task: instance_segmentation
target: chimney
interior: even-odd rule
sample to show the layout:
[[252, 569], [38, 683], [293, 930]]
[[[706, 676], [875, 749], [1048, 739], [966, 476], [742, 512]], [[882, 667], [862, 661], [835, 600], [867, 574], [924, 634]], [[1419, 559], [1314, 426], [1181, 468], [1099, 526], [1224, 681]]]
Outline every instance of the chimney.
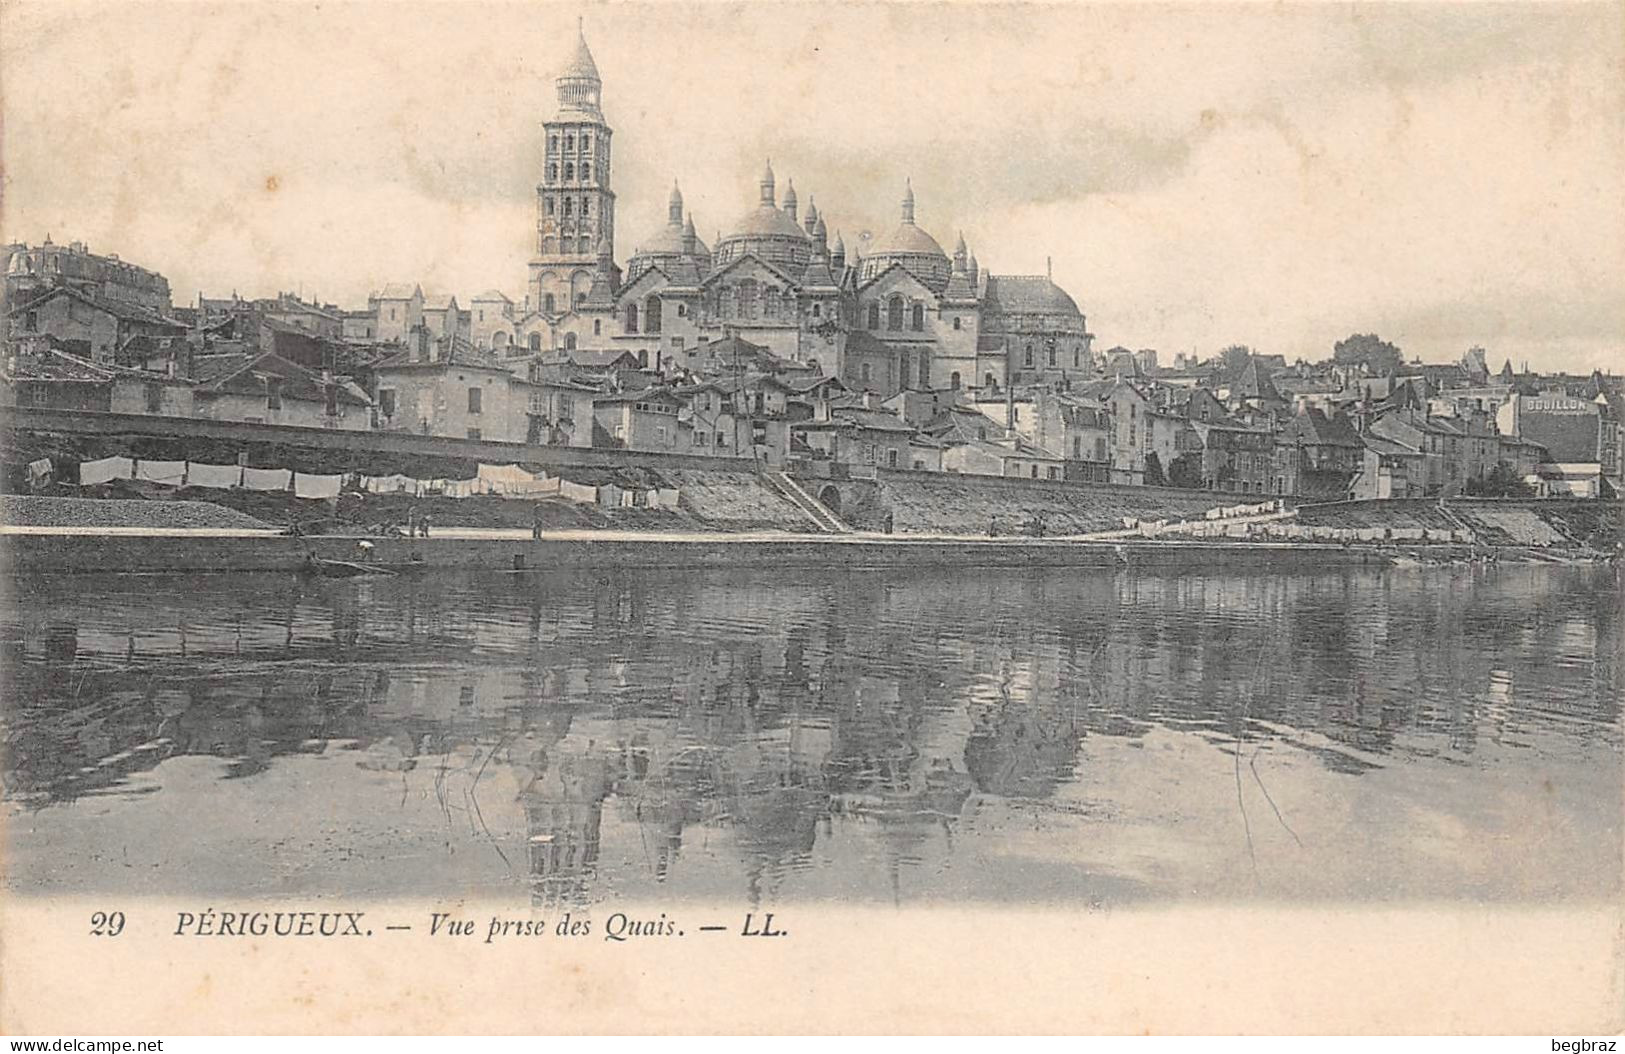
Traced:
[[1015, 418], [1013, 394], [1013, 386], [1007, 385], [1005, 391], [1006, 413], [1006, 436], [1015, 436]]

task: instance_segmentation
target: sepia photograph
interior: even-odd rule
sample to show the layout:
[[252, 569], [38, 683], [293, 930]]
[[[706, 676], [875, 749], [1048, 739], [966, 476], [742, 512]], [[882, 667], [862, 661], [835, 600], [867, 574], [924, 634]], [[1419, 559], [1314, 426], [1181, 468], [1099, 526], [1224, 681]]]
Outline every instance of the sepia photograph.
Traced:
[[1625, 438], [1625, 13], [1618, 3], [660, 3], [5, 0], [0, 23], [0, 1030], [9, 1035], [988, 1033], [1614, 1036], [1625, 1028], [1621, 519]]

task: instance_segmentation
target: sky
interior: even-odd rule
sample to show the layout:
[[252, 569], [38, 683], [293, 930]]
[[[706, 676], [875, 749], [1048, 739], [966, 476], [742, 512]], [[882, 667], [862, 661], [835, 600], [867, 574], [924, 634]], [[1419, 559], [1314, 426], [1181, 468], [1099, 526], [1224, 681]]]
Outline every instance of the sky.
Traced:
[[0, 8], [0, 231], [8, 241], [75, 240], [165, 273], [176, 298], [294, 291], [353, 308], [387, 281], [413, 281], [463, 299], [494, 286], [521, 300], [534, 234], [543, 122], [555, 110], [554, 75], [573, 51], [579, 16], [599, 68], [614, 147], [618, 261], [663, 224], [674, 179], [708, 243], [754, 205], [764, 159], [852, 245], [895, 226], [905, 179], [913, 181], [919, 223], [950, 251], [961, 230], [985, 271], [1052, 275], [1082, 305], [1098, 343], [1209, 355], [1229, 345], [1317, 360], [1351, 332], [1375, 332], [1425, 361], [1453, 360], [1473, 344], [1538, 369], [1625, 368], [1625, 5], [1232, 3], [1173, 5], [567, 3], [89, 3], [10, 0]]

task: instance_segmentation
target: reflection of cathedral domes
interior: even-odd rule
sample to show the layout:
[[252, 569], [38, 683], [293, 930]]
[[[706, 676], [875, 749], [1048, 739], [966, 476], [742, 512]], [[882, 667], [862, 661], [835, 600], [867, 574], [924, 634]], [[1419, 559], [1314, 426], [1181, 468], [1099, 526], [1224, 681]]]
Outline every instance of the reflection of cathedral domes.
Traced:
[[863, 249], [860, 278], [866, 281], [878, 276], [894, 264], [900, 265], [929, 287], [939, 291], [945, 287], [951, 274], [950, 260], [938, 242], [915, 223], [914, 214], [915, 198], [910, 184], [901, 203], [901, 223], [889, 233], [876, 239]]

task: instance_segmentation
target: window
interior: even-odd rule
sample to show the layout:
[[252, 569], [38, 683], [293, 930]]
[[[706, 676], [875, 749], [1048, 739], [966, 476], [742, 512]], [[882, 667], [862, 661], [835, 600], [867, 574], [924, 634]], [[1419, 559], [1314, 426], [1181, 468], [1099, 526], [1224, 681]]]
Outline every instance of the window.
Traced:
[[573, 151], [575, 147], [575, 138], [573, 134], [566, 134], [565, 141], [565, 147], [567, 151]]
[[651, 296], [646, 300], [645, 309], [645, 331], [650, 334], [659, 334], [662, 329], [662, 315], [661, 300], [656, 296]]
[[563, 345], [565, 350], [575, 350], [577, 347], [577, 335], [572, 332], [564, 334]]
[[558, 165], [550, 163], [547, 167], [547, 179], [550, 181], [555, 181], [558, 177]]
[[389, 317], [392, 321], [396, 319], [396, 309], [391, 306], [389, 313]]
[[477, 387], [469, 387], [467, 397], [467, 412], [470, 414], [480, 414], [482, 411], [482, 401], [483, 393], [481, 389]]
[[545, 199], [545, 209], [546, 215], [551, 216], [555, 215], [555, 200], [550, 196]]
[[722, 431], [716, 431], [715, 446], [719, 448], [727, 446], [726, 434]]
[[268, 410], [281, 409], [281, 378], [269, 378], [266, 382], [266, 406]]
[[893, 331], [900, 331], [903, 327], [903, 321], [904, 305], [901, 297], [895, 296], [888, 301], [887, 316], [887, 329]]
[[685, 338], [681, 336], [675, 336], [671, 338], [671, 344], [674, 349], [680, 351], [684, 349], [685, 345]]
[[1095, 443], [1095, 460], [1103, 463], [1106, 459], [1106, 441], [1104, 437], [1097, 437]]
[[888, 451], [887, 463], [889, 468], [896, 468], [898, 465], [898, 451], [894, 448]]
[[1025, 350], [1023, 365], [1029, 367], [1034, 366], [1034, 359], [1033, 348], [1030, 343]]
[[708, 433], [696, 431], [692, 436], [692, 444], [696, 447], [703, 447], [707, 445], [708, 437]]
[[867, 328], [871, 330], [878, 330], [880, 327], [880, 306], [878, 302], [871, 302], [868, 306]]
[[384, 417], [393, 417], [396, 411], [396, 390], [387, 388], [378, 390], [378, 397], [380, 412]]
[[624, 329], [627, 334], [636, 334], [639, 332], [638, 319], [638, 306], [635, 304], [627, 304], [625, 308], [624, 317]]
[[1047, 475], [1049, 479], [1054, 480], [1058, 478], [1058, 469], [1054, 466], [1050, 466], [1047, 470]]
[[160, 412], [162, 403], [162, 387], [155, 383], [149, 383], [144, 385], [147, 412], [155, 414]]
[[1048, 349], [1048, 365], [1053, 368], [1057, 366], [1057, 350], [1052, 344]]
[[821, 305], [816, 303], [812, 305], [812, 317], [816, 318], [821, 317]]
[[556, 298], [554, 293], [546, 293], [543, 298], [543, 307], [545, 312], [551, 314], [556, 312]]
[[593, 322], [593, 332], [595, 336], [601, 335], [601, 330], [602, 320], [596, 318]]
[[870, 382], [872, 375], [871, 364], [863, 362], [860, 366], [860, 378], [862, 382], [866, 384]]
[[573, 214], [573, 203], [574, 199], [570, 198], [565, 198], [563, 202], [563, 215], [570, 218]]
[[38, 322], [37, 311], [29, 311], [26, 315], [25, 328], [30, 332], [35, 332], [38, 328]]
[[957, 371], [953, 371], [950, 376], [950, 385], [951, 389], [958, 390], [961, 386], [961, 374]]
[[913, 304], [911, 314], [910, 325], [911, 331], [920, 332], [924, 330], [924, 307], [920, 304]]
[[592, 142], [590, 133], [583, 133], [581, 139], [582, 152], [590, 152]]
[[988, 388], [996, 388], [997, 386], [995, 375], [990, 372], [985, 374], [984, 379], [984, 386]]
[[863, 449], [863, 461], [867, 464], [871, 464], [875, 463], [876, 457], [876, 447], [874, 443], [865, 443]]
[[962, 329], [962, 318], [955, 316], [952, 323], [952, 328], [957, 331]]
[[664, 444], [667, 438], [667, 429], [664, 425], [656, 427], [656, 438], [659, 443]]
[[1038, 466], [1035, 464], [1030, 467], [1030, 478], [1034, 479], [1038, 479]]
[[325, 386], [325, 411], [326, 415], [332, 417], [338, 415], [339, 411], [337, 394], [338, 388], [336, 384], [329, 383]]
[[530, 351], [541, 351], [541, 336], [539, 332], [534, 332], [528, 335], [528, 346]]
[[1072, 455], [1075, 460], [1081, 460], [1082, 439], [1078, 436], [1074, 436], [1072, 442]]
[[[567, 181], [574, 179], [574, 168], [573, 164], [569, 162], [565, 162], [563, 168], [563, 178]], [[569, 214], [568, 198], [566, 204], [566, 214]]]
[[555, 135], [551, 135], [548, 140], [548, 152], [555, 155], [558, 151], [558, 137]]
[[480, 440], [482, 436], [480, 428], [469, 428], [466, 432], [466, 438], [473, 440]]
[[590, 199], [585, 197], [581, 201], [581, 215], [584, 217], [590, 215]]

